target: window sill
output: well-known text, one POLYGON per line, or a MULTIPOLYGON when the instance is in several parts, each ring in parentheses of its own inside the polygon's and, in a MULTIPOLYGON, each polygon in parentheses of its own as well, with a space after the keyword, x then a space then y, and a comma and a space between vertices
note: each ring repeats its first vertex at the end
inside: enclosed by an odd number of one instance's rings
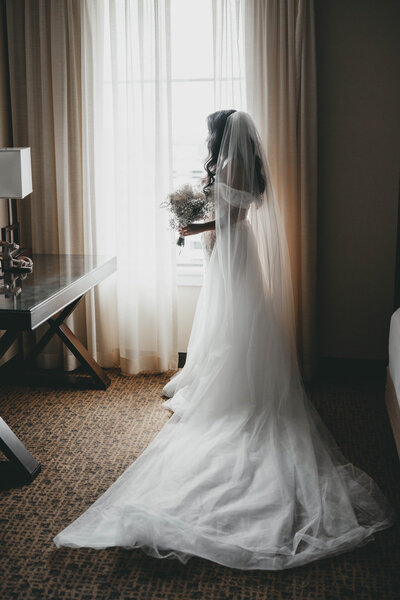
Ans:
POLYGON ((177 265, 177 286, 202 286, 203 282, 203 274, 204 270, 202 265, 177 265))

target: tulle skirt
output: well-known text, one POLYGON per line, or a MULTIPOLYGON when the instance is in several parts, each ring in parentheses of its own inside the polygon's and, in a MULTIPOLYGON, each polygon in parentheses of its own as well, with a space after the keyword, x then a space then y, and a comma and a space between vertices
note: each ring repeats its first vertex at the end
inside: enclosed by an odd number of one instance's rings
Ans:
POLYGON ((239 226, 245 252, 236 257, 233 301, 227 306, 224 282, 215 246, 211 255, 196 310, 185 367, 170 380, 163 390, 168 399, 162 405, 174 412, 168 422, 141 455, 87 511, 54 538, 56 546, 103 548, 114 546, 141 549, 148 554, 160 558, 176 558, 185 563, 195 555, 229 567, 244 569, 285 569, 353 549, 370 541, 375 532, 390 526, 395 520, 393 509, 372 479, 345 459, 305 393, 296 361, 263 287, 256 247, 248 224, 244 221, 239 226))

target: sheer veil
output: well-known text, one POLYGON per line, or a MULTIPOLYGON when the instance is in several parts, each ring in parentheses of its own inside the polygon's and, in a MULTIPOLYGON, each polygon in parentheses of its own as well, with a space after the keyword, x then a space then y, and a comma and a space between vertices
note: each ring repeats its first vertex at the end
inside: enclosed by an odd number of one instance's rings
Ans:
POLYGON ((266 396, 262 392, 271 390, 271 377, 275 379, 276 400, 280 403, 293 383, 299 384, 301 377, 298 365, 295 338, 294 305, 288 248, 282 218, 271 180, 269 167, 260 136, 250 115, 240 110, 229 115, 226 123, 216 168, 214 188, 217 241, 215 251, 224 286, 224 300, 225 304, 224 321, 221 325, 227 339, 241 348, 235 351, 239 373, 242 365, 247 365, 247 379, 253 390, 257 389, 258 401, 266 396), (265 385, 260 385, 259 377, 269 373, 265 385), (245 324, 246 330, 241 332, 241 323, 245 324), (258 352, 258 356, 254 356, 254 347, 258 352))
POLYGON ((227 303, 232 304, 232 268, 238 255, 246 256, 247 248, 241 246, 243 239, 235 233, 239 231, 235 226, 239 221, 248 217, 254 237, 256 241, 265 292, 273 306, 276 317, 283 326, 290 340, 295 341, 294 308, 288 247, 278 203, 272 186, 268 162, 264 152, 263 145, 253 120, 248 113, 237 111, 229 116, 226 124, 217 163, 215 185, 216 217, 216 229, 220 242, 218 246, 220 263, 225 277, 226 285, 227 303))

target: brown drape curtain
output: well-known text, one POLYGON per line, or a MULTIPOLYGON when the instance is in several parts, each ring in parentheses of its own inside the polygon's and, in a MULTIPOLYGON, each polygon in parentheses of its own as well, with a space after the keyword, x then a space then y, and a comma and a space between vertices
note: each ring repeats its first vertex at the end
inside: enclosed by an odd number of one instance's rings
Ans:
POLYGON ((317 340, 316 331, 317 315, 316 292, 317 212, 317 121, 314 10, 313 0, 250 0, 246 5, 246 75, 248 95, 248 108, 258 125, 267 151, 274 187, 283 213, 290 254, 294 297, 298 354, 303 376, 307 380, 315 373, 317 358, 317 340))
MULTIPOLYGON (((12 120, 13 146, 31 146, 33 191, 29 198, 19 201, 18 207, 21 224, 21 240, 36 253, 74 254, 83 253, 83 230, 81 112, 81 0, 7 0, 6 4, 12 120)), ((76 368, 77 361, 68 350, 62 348, 61 341, 54 338, 40 355, 38 361, 40 366, 51 367, 59 366, 62 361, 65 368, 76 368)), ((84 299, 66 322, 82 341, 86 343, 84 299)), ((39 336, 45 329, 39 328, 39 336)))

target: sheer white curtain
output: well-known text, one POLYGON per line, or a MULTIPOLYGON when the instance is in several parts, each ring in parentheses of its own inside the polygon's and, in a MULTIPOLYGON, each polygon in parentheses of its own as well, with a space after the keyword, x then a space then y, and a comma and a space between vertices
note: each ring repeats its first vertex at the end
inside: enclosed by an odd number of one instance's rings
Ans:
POLYGON ((214 70, 214 110, 229 109, 246 110, 246 92, 245 69, 243 0, 212 0, 213 40, 214 70))
POLYGON ((83 135, 84 145, 83 156, 85 248, 88 253, 117 254, 118 274, 91 293, 87 308, 88 348, 104 366, 119 364, 123 372, 131 374, 144 370, 165 370, 177 367, 175 254, 174 237, 168 227, 168 216, 160 204, 171 189, 172 164, 170 87, 169 0, 85 0, 82 18, 82 63, 83 135))

